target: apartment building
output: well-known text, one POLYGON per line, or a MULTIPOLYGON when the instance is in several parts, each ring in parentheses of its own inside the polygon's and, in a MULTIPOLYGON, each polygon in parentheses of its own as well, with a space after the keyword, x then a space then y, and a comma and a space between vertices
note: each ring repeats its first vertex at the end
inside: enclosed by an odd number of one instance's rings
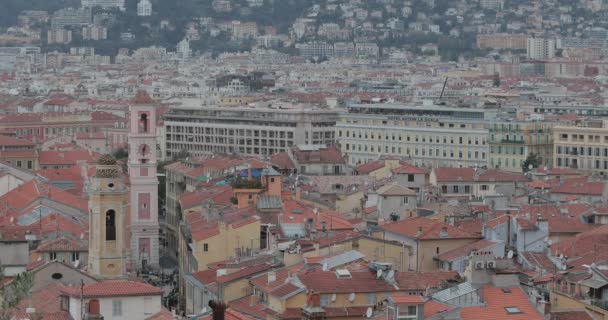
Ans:
POLYGON ((535 59, 539 60, 548 59, 555 57, 556 46, 556 42, 554 39, 538 38, 527 38, 527 57, 531 59, 535 59))
POLYGON ((198 156, 222 153, 238 153, 243 155, 264 156, 279 152, 283 152, 296 145, 331 145, 334 141, 334 129, 339 113, 335 110, 318 108, 308 105, 295 105, 287 103, 267 103, 263 106, 247 107, 181 107, 170 110, 164 116, 165 120, 167 151, 167 157, 171 157, 184 149, 194 156, 198 156))
POLYGON ((71 30, 63 29, 52 29, 47 31, 47 44, 67 44, 71 42, 72 40, 72 32, 71 30))
POLYGON ((64 9, 61 9, 54 12, 51 19, 51 28, 56 29, 63 28, 67 26, 80 25, 88 25, 91 21, 91 12, 90 8, 80 8, 76 9, 72 8, 68 8, 64 9))
POLYGON ((117 8, 124 12, 125 8, 125 0, 81 0, 81 6, 84 8, 89 8, 100 7, 103 9, 108 9, 117 8))
POLYGON ((525 50, 527 45, 527 35, 523 34, 494 33, 492 34, 477 34, 477 44, 478 48, 483 49, 518 49, 525 50))
POLYGON ((529 154, 532 153, 539 155, 543 161, 543 165, 551 166, 553 162, 553 136, 552 129, 554 124, 549 122, 533 121, 495 121, 490 124, 489 131, 489 166, 492 168, 497 168, 509 171, 521 172, 523 163, 529 154))
POLYGON ((408 162, 418 166, 479 167, 487 165, 487 155, 488 119, 496 113, 491 109, 459 108, 426 104, 422 106, 414 105, 384 104, 352 104, 347 106, 348 112, 342 113, 336 125, 336 137, 343 153, 347 154, 351 165, 360 164, 375 160, 382 156, 393 156, 409 158, 408 162))
POLYGON ((602 121, 591 121, 574 126, 558 126, 554 127, 553 132, 554 147, 553 152, 554 156, 553 163, 555 167, 561 167, 578 169, 595 173, 604 174, 608 173, 608 121, 604 120, 602 121))

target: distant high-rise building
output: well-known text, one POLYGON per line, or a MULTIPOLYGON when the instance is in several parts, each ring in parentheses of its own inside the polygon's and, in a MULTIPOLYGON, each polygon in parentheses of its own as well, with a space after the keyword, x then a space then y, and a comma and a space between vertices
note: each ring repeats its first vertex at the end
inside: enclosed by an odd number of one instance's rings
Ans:
POLYGON ((140 16, 151 16, 152 14, 152 5, 150 1, 148 0, 142 0, 138 3, 137 8, 137 15, 140 16))
POLYGON ((125 9, 125 0, 81 0, 81 4, 82 8, 87 8, 100 7, 104 9, 118 8, 122 11, 126 10, 125 9))
POLYGON ((190 48, 188 39, 184 39, 178 43, 176 49, 178 57, 182 59, 186 59, 190 57, 192 53, 191 49, 190 48))
POLYGON ((527 57, 531 59, 540 59, 538 60, 546 59, 550 59, 554 57, 556 48, 556 43, 554 39, 540 38, 527 38, 527 57))
POLYGON ((502 10, 504 7, 504 0, 480 0, 480 6, 485 9, 494 10, 502 10))
POLYGON ((71 30, 63 29, 50 29, 47 33, 47 43, 50 44, 67 44, 71 42, 72 40, 72 32, 71 30))
POLYGON ((107 28, 102 26, 92 25, 91 26, 87 26, 83 27, 82 32, 82 36, 84 40, 102 40, 107 39, 107 28))
POLYGON ((91 10, 87 8, 81 8, 77 9, 71 8, 67 8, 65 9, 61 9, 54 12, 51 19, 51 28, 55 29, 59 29, 68 26, 73 26, 86 25, 91 22, 91 10))

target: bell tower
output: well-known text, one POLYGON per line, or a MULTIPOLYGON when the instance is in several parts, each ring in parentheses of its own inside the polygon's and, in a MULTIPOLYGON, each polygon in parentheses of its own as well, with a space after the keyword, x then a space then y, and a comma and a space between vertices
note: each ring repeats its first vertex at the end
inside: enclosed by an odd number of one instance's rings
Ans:
POLYGON ((139 91, 130 107, 130 131, 128 136, 129 146, 129 156, 128 163, 130 182, 130 238, 131 258, 137 270, 146 266, 156 269, 159 265, 159 233, 158 210, 158 180, 156 175, 157 163, 156 124, 157 119, 155 103, 145 91, 139 91))
POLYGON ((114 158, 109 155, 104 155, 97 161, 96 171, 91 180, 89 188, 89 249, 88 270, 93 276, 105 279, 122 278, 126 276, 126 226, 128 193, 121 169, 114 158))

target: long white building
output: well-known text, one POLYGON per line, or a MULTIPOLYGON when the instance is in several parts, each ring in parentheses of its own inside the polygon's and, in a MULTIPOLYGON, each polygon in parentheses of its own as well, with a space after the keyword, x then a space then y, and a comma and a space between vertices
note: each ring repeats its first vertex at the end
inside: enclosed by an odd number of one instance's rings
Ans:
POLYGON ((220 107, 214 106, 192 107, 181 107, 172 109, 164 115, 164 121, 166 132, 166 156, 169 158, 183 150, 194 156, 208 155, 216 153, 237 153, 245 155, 263 156, 285 151, 294 145, 303 144, 327 145, 335 142, 334 127, 338 117, 338 111, 330 109, 319 108, 309 105, 295 105, 284 102, 262 102, 263 105, 243 107, 220 107))
POLYGON ((341 114, 336 126, 336 138, 339 142, 342 152, 348 155, 350 164, 364 163, 375 160, 382 156, 392 156, 408 158, 414 165, 432 167, 444 166, 453 167, 481 167, 487 165, 488 147, 488 120, 497 113, 493 110, 466 108, 459 108, 431 105, 369 104, 352 104, 347 106, 347 111, 341 114))

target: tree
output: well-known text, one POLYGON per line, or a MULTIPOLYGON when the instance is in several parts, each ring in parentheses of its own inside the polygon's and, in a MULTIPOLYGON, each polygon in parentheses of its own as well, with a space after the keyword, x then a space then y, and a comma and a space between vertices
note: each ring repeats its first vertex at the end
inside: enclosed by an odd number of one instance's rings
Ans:
POLYGON ((538 166, 542 163, 542 159, 539 155, 534 153, 530 153, 525 160, 522 165, 522 168, 524 173, 528 172, 531 168, 538 168, 538 166))
MULTIPOLYGON (((2 303, 0 310, 0 320, 11 320, 14 316, 14 308, 18 305, 20 301, 28 295, 33 286, 33 279, 34 281, 33 273, 27 272, 17 275, 12 281, 5 284, 0 287, 0 298, 2 303)), ((0 269, 0 280, 4 279, 4 274, 0 269)))
POLYGON ((128 157, 128 151, 123 148, 120 148, 116 150, 113 155, 115 159, 119 160, 123 159, 127 159, 128 157))

